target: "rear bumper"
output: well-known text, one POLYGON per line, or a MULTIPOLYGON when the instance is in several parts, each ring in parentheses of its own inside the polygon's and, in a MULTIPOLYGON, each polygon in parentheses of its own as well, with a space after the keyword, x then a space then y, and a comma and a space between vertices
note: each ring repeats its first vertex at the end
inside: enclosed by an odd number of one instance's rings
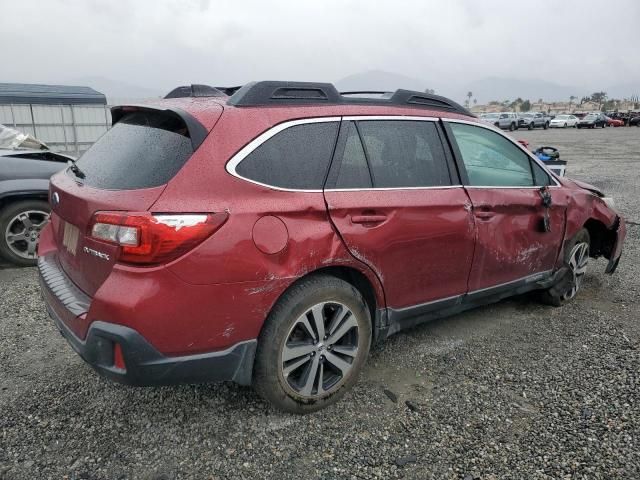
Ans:
POLYGON ((120 383, 143 386, 226 381, 232 381, 244 385, 251 385, 253 362, 258 341, 252 340, 240 342, 224 350, 183 356, 166 356, 160 352, 137 331, 126 326, 102 321, 92 321, 85 338, 78 337, 70 327, 70 320, 78 313, 77 304, 83 300, 81 292, 73 290, 73 286, 64 282, 55 276, 55 265, 42 256, 39 260, 40 284, 48 313, 63 336, 77 353, 90 365, 102 375, 120 383), (114 350, 116 342, 121 347, 125 365, 124 369, 115 367, 114 350))

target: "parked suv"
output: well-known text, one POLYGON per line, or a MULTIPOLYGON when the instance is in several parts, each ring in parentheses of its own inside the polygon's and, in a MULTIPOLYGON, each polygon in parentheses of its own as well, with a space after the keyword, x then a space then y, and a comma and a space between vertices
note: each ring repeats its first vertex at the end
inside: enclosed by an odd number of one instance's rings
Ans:
POLYGON ((606 196, 590 185, 554 176, 531 153, 493 126, 483 124, 459 105, 443 97, 402 90, 373 99, 340 94, 330 83, 259 82, 245 85, 230 96, 217 89, 185 88, 154 104, 113 108, 113 127, 70 168, 51 178, 51 221, 41 234, 39 268, 42 290, 50 316, 76 351, 100 373, 119 382, 142 385, 229 380, 254 387, 277 408, 302 414, 334 403, 354 384, 372 346, 404 328, 526 291, 540 290, 543 300, 558 306, 573 299, 581 286, 589 257, 608 257, 607 273, 616 271, 626 227, 606 196))
POLYGON ((550 117, 543 113, 529 112, 519 114, 519 117, 524 121, 519 127, 525 127, 529 129, 536 128, 541 128, 545 129, 549 128, 549 126, 551 119, 550 117))
POLYGON ((513 112, 509 112, 505 113, 501 113, 495 125, 496 126, 502 129, 506 129, 510 131, 514 131, 514 130, 518 129, 519 123, 519 119, 517 114, 513 112))

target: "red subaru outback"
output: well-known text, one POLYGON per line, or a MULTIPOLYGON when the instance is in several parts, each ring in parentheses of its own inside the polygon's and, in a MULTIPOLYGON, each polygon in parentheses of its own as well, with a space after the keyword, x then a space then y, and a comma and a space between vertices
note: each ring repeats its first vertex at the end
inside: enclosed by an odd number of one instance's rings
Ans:
POLYGON ((74 164, 50 180, 51 222, 41 234, 38 262, 43 293, 49 313, 72 347, 101 374, 120 382, 141 385, 230 380, 254 387, 275 406, 291 412, 308 412, 332 404, 353 385, 366 360, 371 345, 406 327, 529 290, 541 290, 543 299, 558 306, 572 299, 580 288, 589 257, 608 257, 608 274, 617 269, 626 228, 607 197, 589 185, 554 176, 534 156, 499 130, 480 122, 459 105, 443 97, 403 90, 387 94, 339 93, 330 83, 256 82, 233 91, 196 86, 177 89, 164 100, 142 106, 120 106, 112 110, 113 127, 74 164))

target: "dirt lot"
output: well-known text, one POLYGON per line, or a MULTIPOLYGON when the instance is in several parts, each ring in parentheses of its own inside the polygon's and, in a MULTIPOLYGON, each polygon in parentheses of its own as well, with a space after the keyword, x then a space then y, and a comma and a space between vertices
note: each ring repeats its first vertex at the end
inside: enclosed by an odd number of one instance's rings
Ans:
POLYGON ((573 304, 559 309, 539 305, 531 296, 520 297, 400 333, 373 353, 362 379, 340 404, 317 414, 301 417, 282 414, 265 405, 251 390, 230 384, 139 389, 117 385, 99 378, 66 344, 44 313, 34 269, 0 269, 0 478, 17 479, 86 479, 369 478, 445 479, 634 478, 640 476, 640 327, 638 320, 640 208, 640 128, 610 128, 601 130, 522 131, 513 135, 537 145, 556 145, 569 163, 568 174, 596 185, 613 195, 630 224, 625 254, 616 276, 604 276, 604 261, 592 262, 584 290, 573 304))

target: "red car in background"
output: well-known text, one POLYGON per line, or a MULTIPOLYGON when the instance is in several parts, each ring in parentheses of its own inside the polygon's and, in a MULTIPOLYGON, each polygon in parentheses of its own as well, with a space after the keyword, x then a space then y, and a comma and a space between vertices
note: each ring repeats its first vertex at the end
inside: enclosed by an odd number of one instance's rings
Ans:
POLYGON ((615 119, 607 116, 606 118, 607 126, 617 127, 621 127, 624 126, 624 121, 619 119, 615 119))
POLYGON ((536 289, 546 302, 559 306, 573 299, 581 286, 590 257, 608 257, 607 273, 613 273, 619 263, 626 226, 608 198, 593 186, 553 175, 536 157, 496 127, 480 122, 464 108, 444 97, 404 90, 380 96, 341 94, 330 83, 256 82, 234 91, 200 86, 179 88, 163 100, 143 106, 122 106, 112 109, 113 127, 76 162, 50 180, 51 221, 41 233, 38 262, 41 286, 49 314, 74 349, 101 374, 119 382, 141 385, 230 380, 251 386, 279 409, 301 413, 320 409, 338 400, 354 384, 372 345, 412 325, 536 289))

